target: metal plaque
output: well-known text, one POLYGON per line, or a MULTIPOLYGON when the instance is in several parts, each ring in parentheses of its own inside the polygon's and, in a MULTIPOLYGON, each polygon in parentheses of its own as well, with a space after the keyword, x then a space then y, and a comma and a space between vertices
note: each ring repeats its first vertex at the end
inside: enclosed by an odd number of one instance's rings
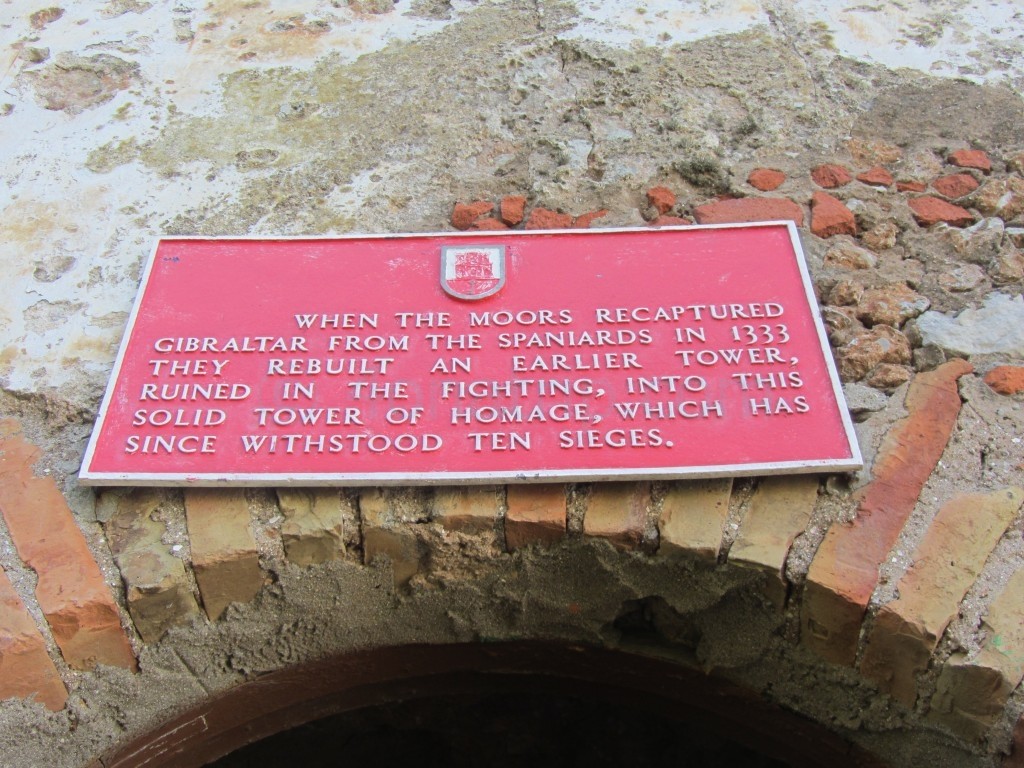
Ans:
POLYGON ((299 239, 161 238, 151 255, 80 474, 83 483, 114 485, 324 485, 470 483, 699 477, 854 470, 861 460, 794 226, 786 221, 761 224, 667 229, 474 233, 299 239))

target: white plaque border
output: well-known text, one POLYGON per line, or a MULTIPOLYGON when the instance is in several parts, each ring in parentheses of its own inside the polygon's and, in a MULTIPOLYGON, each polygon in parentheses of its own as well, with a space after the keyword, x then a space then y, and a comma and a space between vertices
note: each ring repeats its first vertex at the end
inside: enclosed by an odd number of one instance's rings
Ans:
POLYGON ((863 460, 813 289, 797 227, 791 220, 774 220, 762 222, 673 226, 654 228, 612 228, 588 230, 529 230, 525 231, 375 234, 356 233, 324 236, 160 236, 155 241, 143 270, 140 284, 78 475, 80 483, 91 486, 210 487, 315 487, 430 485, 520 483, 630 481, 683 479, 852 472, 862 468, 863 460), (89 469, 105 420, 161 243, 165 241, 246 241, 279 242, 296 241, 437 238, 479 238, 483 235, 498 235, 516 238, 561 234, 601 234, 775 227, 786 226, 798 266, 808 306, 817 332, 819 345, 829 375, 851 457, 798 461, 648 468, 548 470, 473 472, 468 471, 353 473, 148 473, 95 472, 89 469))

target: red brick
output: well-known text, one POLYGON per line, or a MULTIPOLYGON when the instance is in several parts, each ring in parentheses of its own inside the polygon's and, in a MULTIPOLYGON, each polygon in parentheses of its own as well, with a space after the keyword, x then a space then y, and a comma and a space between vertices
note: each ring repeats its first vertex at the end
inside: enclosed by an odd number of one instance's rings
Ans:
POLYGON ((811 204, 812 211, 811 220, 811 232, 820 237, 825 238, 841 234, 856 235, 857 229, 854 214, 839 200, 825 192, 817 191, 813 193, 811 204))
POLYGON ((952 174, 936 179, 932 184, 933 188, 942 195, 948 198, 956 199, 969 194, 979 187, 979 182, 968 174, 952 174))
POLYGON ((186 516, 194 571, 206 613, 211 620, 217 620, 230 603, 251 601, 263 586, 263 576, 259 565, 257 548, 250 529, 250 514, 244 491, 232 489, 190 489, 185 492, 186 516))
POLYGON ((1024 391, 1024 367, 1005 365, 994 368, 985 375, 984 380, 986 384, 999 394, 1008 395, 1018 394, 1024 391))
POLYGON ((903 180, 896 183, 897 190, 901 192, 925 192, 927 188, 927 184, 923 182, 915 180, 903 180))
POLYGON ((608 213, 607 209, 602 209, 600 210, 588 212, 575 217, 572 224, 572 228, 589 228, 594 220, 604 217, 608 213))
POLYGON ((511 227, 516 225, 522 222, 525 216, 525 208, 526 200, 525 196, 511 195, 503 198, 500 203, 500 217, 503 222, 511 227))
POLYGON ((677 197, 669 188, 662 186, 656 186, 648 190, 646 194, 648 204, 654 207, 660 215, 667 213, 677 203, 677 197))
POLYGON ((484 214, 493 210, 493 204, 486 201, 475 201, 468 204, 457 202, 454 207, 451 220, 453 226, 461 230, 465 230, 469 228, 475 220, 484 214))
POLYGON ((882 691, 890 694, 908 708, 913 706, 917 697, 917 675, 927 668, 931 655, 945 629, 956 614, 961 601, 981 571, 989 555, 1024 500, 1024 490, 1016 487, 987 493, 960 494, 946 503, 938 512, 912 556, 913 564, 897 585, 898 598, 880 608, 866 641, 860 668, 863 676, 877 683, 882 691))
POLYGON ((24 440, 17 421, 0 421, 0 507, 19 555, 38 575, 36 596, 56 642, 69 666, 79 669, 92 669, 97 663, 136 669, 136 661, 129 641, 121 625, 118 608, 82 533, 63 496, 51 478, 34 476, 32 467, 40 456, 39 450, 24 440))
POLYGON ((667 215, 661 215, 647 223, 651 227, 691 225, 693 222, 686 218, 667 215))
POLYGON ((883 440, 875 459, 872 481, 859 491, 856 517, 852 523, 832 525, 811 563, 804 592, 801 621, 801 643, 832 663, 852 665, 855 659, 860 628, 871 595, 877 585, 879 565, 884 561, 916 505, 922 489, 942 454, 955 425, 961 404, 957 384, 958 378, 974 370, 966 361, 956 359, 932 371, 918 374, 911 383, 905 401, 908 415, 893 426, 883 440))
POLYGON ((493 217, 483 217, 476 220, 467 228, 472 231, 502 231, 510 228, 502 221, 493 217))
POLYGON ((823 164, 812 169, 811 174, 812 179, 817 185, 828 189, 840 187, 850 183, 852 177, 845 167, 837 164, 823 164))
POLYGON ((607 539, 619 548, 628 549, 637 548, 642 542, 646 519, 646 511, 650 498, 650 483, 641 483, 620 482, 595 484, 584 517, 584 534, 607 539))
POLYGON ((925 196, 909 199, 908 203, 918 224, 922 226, 931 226, 938 223, 945 223, 953 226, 962 227, 968 226, 974 223, 974 216, 965 209, 933 196, 925 196))
POLYGON ((62 709, 67 699, 67 693, 56 668, 46 649, 45 641, 2 568, 0 568, 0 699, 33 697, 53 711, 62 709))
POLYGON ((867 185, 888 187, 893 184, 893 178, 890 172, 882 166, 875 166, 867 171, 858 175, 857 180, 867 185))
POLYGON ((756 168, 748 175, 747 182, 753 187, 761 191, 772 191, 778 188, 786 180, 786 174, 779 170, 766 168, 756 168))
POLYGON ((560 484, 532 484, 530 485, 509 485, 507 491, 507 511, 505 521, 505 535, 507 549, 512 550, 532 544, 554 545, 564 537, 566 532, 567 502, 565 486, 560 484))
POLYGON ((532 210, 525 226, 526 230, 545 229, 566 229, 571 228, 573 219, 570 215, 560 213, 541 207, 537 207, 532 210))
POLYGON ((720 200, 697 207, 694 211, 695 220, 700 224, 738 223, 763 221, 792 220, 799 226, 803 226, 804 216, 801 207, 787 198, 775 198, 763 197, 720 200))
POLYGON ((970 168, 980 170, 986 173, 990 172, 992 168, 991 162, 988 156, 984 151, 980 150, 961 149, 951 153, 947 160, 951 164, 960 167, 970 168))

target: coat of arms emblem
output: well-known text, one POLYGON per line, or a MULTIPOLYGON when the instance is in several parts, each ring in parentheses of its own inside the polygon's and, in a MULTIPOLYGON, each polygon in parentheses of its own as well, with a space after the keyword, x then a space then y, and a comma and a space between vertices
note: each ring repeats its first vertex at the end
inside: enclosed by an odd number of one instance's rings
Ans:
POLYGON ((505 247, 500 245, 469 245, 465 246, 442 246, 441 261, 441 284, 446 293, 456 298, 467 300, 479 300, 497 293, 505 284, 505 247))

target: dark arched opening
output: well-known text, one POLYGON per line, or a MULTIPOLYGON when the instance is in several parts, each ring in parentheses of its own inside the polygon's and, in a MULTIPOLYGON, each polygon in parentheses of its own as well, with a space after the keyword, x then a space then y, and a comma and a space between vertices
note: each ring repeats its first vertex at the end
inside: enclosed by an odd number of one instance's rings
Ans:
MULTIPOLYGON (((394 647, 354 653, 264 675, 212 698, 108 755, 102 763, 110 768, 182 768, 206 765, 276 734, 286 734, 264 744, 266 755, 296 740, 317 739, 342 732, 356 740, 390 739, 387 746, 397 754, 419 742, 419 764, 429 767, 431 756, 449 756, 467 736, 457 732, 461 720, 467 729, 493 728, 509 733, 526 728, 540 729, 543 717, 567 717, 560 730, 567 742, 546 745, 548 755, 564 754, 575 742, 581 756, 598 753, 610 758, 633 745, 631 765, 658 765, 660 759, 686 753, 706 759, 677 765, 714 765, 718 758, 759 768, 805 767, 842 768, 882 768, 883 762, 815 722, 767 702, 752 691, 667 661, 604 649, 553 643, 519 642, 511 643, 394 647), (601 730, 605 745, 578 743, 601 730), (646 751, 635 740, 648 736, 646 751), (615 738, 631 740, 631 744, 615 744, 615 738)), ((546 748, 526 738, 516 748, 539 751, 546 748)), ((524 755, 523 764, 535 764, 532 755, 524 755)), ((623 764, 590 760, 589 765, 623 764)), ((227 758, 222 767, 242 764, 227 758)), ((550 764, 575 765, 570 760, 550 764)))

